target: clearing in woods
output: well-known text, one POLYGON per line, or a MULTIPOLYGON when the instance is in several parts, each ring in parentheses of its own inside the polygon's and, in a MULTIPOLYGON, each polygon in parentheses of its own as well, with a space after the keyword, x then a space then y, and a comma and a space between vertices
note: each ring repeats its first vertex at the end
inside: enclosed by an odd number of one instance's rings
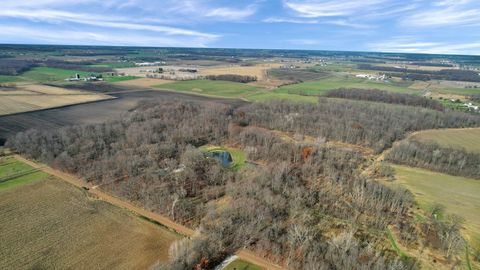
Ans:
MULTIPOLYGON (((22 176, 0 184, 0 244, 0 269, 53 269, 146 269, 159 262, 168 260, 168 251, 171 243, 180 238, 180 236, 117 207, 92 197, 87 191, 56 179, 43 172, 29 173, 30 181, 22 181, 22 176)), ((12 158, 5 158, 0 161, 1 178, 16 173, 24 172, 34 168, 12 158)))
POLYGON ((245 261, 240 259, 237 259, 235 260, 229 264, 224 268, 221 270, 261 270, 265 269, 258 266, 245 261))
POLYGON ((410 139, 422 142, 434 142, 444 147, 463 148, 471 152, 480 153, 480 128, 465 128, 463 129, 440 129, 428 130, 417 132, 410 136, 410 139))

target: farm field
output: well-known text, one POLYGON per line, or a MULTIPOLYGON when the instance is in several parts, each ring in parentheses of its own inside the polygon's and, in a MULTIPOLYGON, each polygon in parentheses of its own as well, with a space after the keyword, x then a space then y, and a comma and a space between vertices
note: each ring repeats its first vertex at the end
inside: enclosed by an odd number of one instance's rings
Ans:
POLYGON ((22 79, 17 76, 12 76, 0 75, 0 83, 9 83, 21 81, 21 80, 22 79))
POLYGON ((157 85, 165 84, 174 82, 175 81, 150 78, 135 78, 137 79, 128 80, 117 82, 114 84, 122 86, 139 87, 153 87, 157 85))
POLYGON ((232 98, 240 98, 255 102, 259 102, 277 99, 284 100, 288 100, 300 102, 317 102, 317 97, 299 95, 286 93, 278 93, 275 91, 266 90, 247 84, 225 81, 195 80, 191 81, 185 81, 156 85, 155 88, 168 89, 184 92, 189 92, 195 94, 210 96, 214 96, 232 98))
POLYGON ((0 115, 4 115, 50 108, 102 100, 112 99, 113 97, 107 95, 78 90, 74 90, 57 87, 33 84, 22 84, 12 89, 4 90, 0 90, 0 115))
POLYGON ((473 238, 480 236, 480 207, 480 181, 472 179, 454 176, 438 173, 422 169, 396 165, 392 165, 395 171, 396 179, 391 185, 401 185, 409 189, 414 195, 417 201, 422 208, 427 209, 436 203, 444 205, 447 213, 455 214, 465 219, 464 226, 468 235, 473 238))
POLYGON ((409 89, 410 83, 400 82, 392 82, 390 83, 371 81, 367 79, 357 78, 349 76, 331 76, 319 80, 302 82, 302 83, 288 85, 280 87, 274 91, 278 93, 303 94, 306 95, 321 95, 330 90, 341 88, 348 88, 371 89, 378 89, 387 91, 414 94, 420 94, 418 90, 409 89))
POLYGON ((259 88, 245 84, 233 82, 225 81, 196 80, 190 80, 188 81, 181 81, 173 83, 161 84, 154 87, 165 89, 170 89, 178 91, 194 93, 198 94, 215 96, 235 98, 244 98, 249 95, 257 93, 261 91, 259 88))
MULTIPOLYGON (((40 83, 66 83, 65 79, 72 77, 76 74, 78 74, 82 77, 86 77, 92 74, 101 74, 97 72, 90 72, 75 70, 62 69, 58 68, 42 67, 36 67, 31 70, 24 73, 18 77, 24 80, 37 82, 40 83)), ((115 82, 129 80, 139 78, 135 76, 116 76, 114 77, 104 74, 103 79, 108 82, 115 82)))
POLYGON ((437 143, 445 147, 464 148, 468 151, 473 152, 480 153, 480 128, 469 128, 465 129, 444 129, 428 130, 417 132, 410 136, 410 139, 419 141, 424 142, 432 141, 437 143))
MULTIPOLYGON (((89 197, 87 192, 51 177, 44 173, 31 173, 32 180, 27 182, 19 178, 4 183, 18 183, 7 187, 0 186, 0 228, 2 232, 0 236, 0 269, 50 269, 54 268, 87 269, 146 269, 159 262, 168 260, 168 250, 171 243, 181 237, 156 225, 140 218, 126 211, 94 198, 89 197)), ((4 159, 0 165, 13 161, 4 159)), ((0 171, 5 172, 2 165, 0 171)), ((13 166, 19 168, 19 163, 13 166)))

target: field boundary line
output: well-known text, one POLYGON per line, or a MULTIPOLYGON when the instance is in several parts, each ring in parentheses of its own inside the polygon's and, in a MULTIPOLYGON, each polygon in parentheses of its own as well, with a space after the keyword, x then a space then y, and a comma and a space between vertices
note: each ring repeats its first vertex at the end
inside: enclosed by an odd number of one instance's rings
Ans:
POLYGON ((67 182, 77 187, 82 188, 95 195, 101 200, 105 201, 111 204, 131 211, 138 215, 143 216, 157 222, 171 230, 188 237, 192 237, 195 233, 195 231, 175 222, 169 218, 159 214, 146 210, 131 203, 106 193, 97 188, 92 190, 91 186, 79 178, 73 175, 59 171, 48 166, 31 161, 19 155, 14 155, 15 158, 35 168, 66 182, 67 182))

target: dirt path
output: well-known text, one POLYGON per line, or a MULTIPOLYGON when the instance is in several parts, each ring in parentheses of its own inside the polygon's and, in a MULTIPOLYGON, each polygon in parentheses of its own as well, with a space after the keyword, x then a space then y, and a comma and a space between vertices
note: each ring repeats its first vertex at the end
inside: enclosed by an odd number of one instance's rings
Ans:
POLYGON ((157 222, 178 233, 190 237, 194 235, 195 231, 173 221, 167 217, 143 209, 123 200, 106 193, 97 188, 93 189, 92 186, 86 183, 76 176, 59 171, 45 165, 36 163, 15 154, 15 158, 35 168, 43 171, 48 174, 52 175, 77 187, 84 188, 88 188, 88 192, 95 195, 100 199, 122 208, 129 210, 137 214, 157 222))
MULTIPOLYGON (((67 182, 79 188, 87 188, 89 193, 93 194, 100 199, 117 206, 131 211, 137 214, 157 222, 170 229, 180 234, 190 237, 194 236, 196 233, 195 231, 182 225, 177 223, 165 216, 155 213, 149 211, 134 205, 128 202, 108 194, 102 191, 97 187, 92 186, 81 179, 73 175, 59 171, 43 164, 31 161, 19 155, 13 155, 16 159, 23 162, 36 169, 38 169, 59 179, 67 182)), ((236 255, 240 258, 268 270, 278 270, 285 269, 262 258, 256 255, 252 252, 244 249, 237 252, 236 255)))
POLYGON ((254 264, 261 267, 262 268, 268 270, 282 270, 287 269, 272 263, 268 261, 263 258, 256 255, 252 252, 248 250, 244 249, 238 251, 235 255, 239 257, 238 258, 243 260, 254 264))

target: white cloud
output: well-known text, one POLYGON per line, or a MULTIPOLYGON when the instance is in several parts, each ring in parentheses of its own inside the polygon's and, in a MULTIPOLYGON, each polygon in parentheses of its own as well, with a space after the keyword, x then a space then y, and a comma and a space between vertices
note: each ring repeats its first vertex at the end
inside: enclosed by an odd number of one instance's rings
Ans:
POLYGON ((86 31, 66 30, 50 29, 43 27, 7 26, 2 25, 0 28, 1 36, 0 41, 8 43, 17 43, 19 36, 24 37, 26 42, 46 44, 69 44, 88 45, 92 44, 103 45, 158 46, 196 47, 206 47, 210 40, 203 37, 187 37, 171 36, 165 37, 145 34, 126 32, 98 31, 86 31))
POLYGON ((63 11, 49 10, 0 10, 0 17, 10 17, 27 19, 35 21, 43 21, 57 23, 66 22, 70 22, 106 28, 114 28, 134 30, 143 30, 162 33, 169 35, 175 35, 194 36, 213 39, 220 37, 217 35, 179 28, 166 26, 134 23, 127 22, 127 18, 112 17, 102 16, 94 14, 89 14, 75 13, 63 11))
POLYGON ((320 17, 345 16, 361 12, 364 12, 369 9, 376 9, 381 8, 381 4, 387 1, 385 0, 365 0, 361 1, 357 0, 347 0, 343 1, 329 0, 284 0, 284 5, 298 14, 299 16, 311 18, 320 17))
POLYGON ((256 5, 250 5, 246 7, 241 9, 236 9, 225 7, 216 8, 209 11, 204 15, 207 17, 212 17, 231 20, 241 20, 251 16, 256 13, 257 9, 256 5))
POLYGON ((280 18, 270 17, 263 20, 262 21, 262 22, 269 23, 284 23, 303 24, 316 24, 320 22, 317 20, 306 20, 300 19, 284 18, 280 18))
POLYGON ((450 0, 445 0, 434 4, 430 7, 425 7, 404 18, 401 22, 402 25, 420 27, 456 26, 465 25, 480 25, 480 2, 468 0, 458 0, 454 1, 450 0))
POLYGON ((388 41, 371 44, 369 46, 370 49, 375 51, 390 52, 413 53, 421 53, 444 54, 469 54, 480 55, 480 42, 464 43, 457 43, 435 42, 418 41, 413 38, 407 37, 401 37, 399 38, 393 38, 392 40, 388 41))

